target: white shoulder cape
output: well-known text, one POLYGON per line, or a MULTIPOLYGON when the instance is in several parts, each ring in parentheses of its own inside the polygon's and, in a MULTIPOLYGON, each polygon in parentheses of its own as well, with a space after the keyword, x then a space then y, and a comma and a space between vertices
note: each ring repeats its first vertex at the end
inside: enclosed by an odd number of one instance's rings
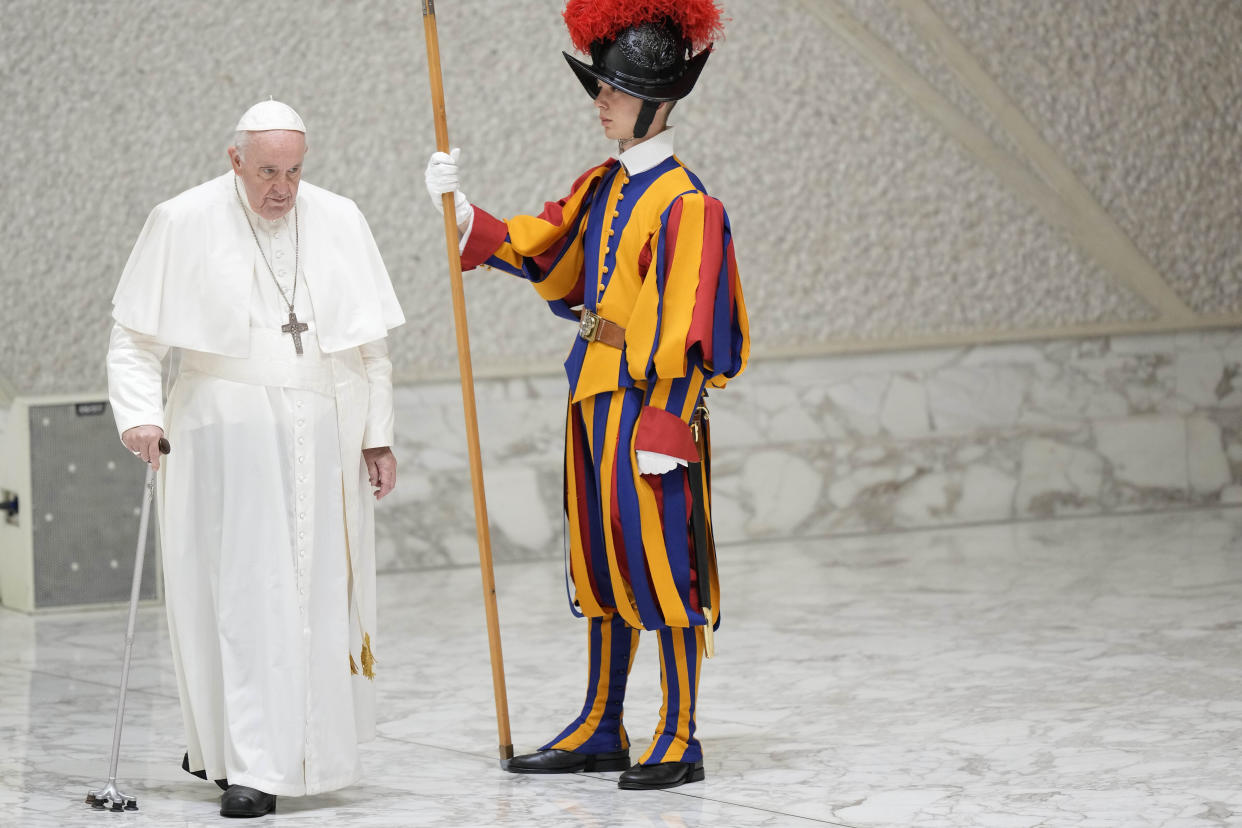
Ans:
MULTIPOLYGON (((255 241, 234 189, 232 170, 154 207, 129 257, 113 299, 113 319, 134 331, 155 337, 160 344, 240 358, 249 353, 249 304, 256 264, 263 269, 255 241)), ((299 187, 297 201, 303 282, 312 303, 320 347, 327 352, 337 352, 383 338, 387 332, 405 321, 385 267, 366 220, 353 201, 303 181, 299 187)))

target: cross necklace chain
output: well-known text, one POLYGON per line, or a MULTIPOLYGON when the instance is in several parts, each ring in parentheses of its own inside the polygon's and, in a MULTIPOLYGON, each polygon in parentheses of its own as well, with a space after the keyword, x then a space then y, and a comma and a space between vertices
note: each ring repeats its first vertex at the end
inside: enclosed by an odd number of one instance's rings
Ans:
POLYGON ((300 244, 298 214, 295 200, 293 208, 295 241, 295 273, 291 296, 287 296, 264 252, 241 196, 235 177, 235 192, 242 211, 260 254, 277 289, 288 310, 288 323, 281 326, 281 332, 291 335, 297 355, 304 355, 301 334, 309 329, 309 325, 298 320, 294 308, 298 283, 300 244))

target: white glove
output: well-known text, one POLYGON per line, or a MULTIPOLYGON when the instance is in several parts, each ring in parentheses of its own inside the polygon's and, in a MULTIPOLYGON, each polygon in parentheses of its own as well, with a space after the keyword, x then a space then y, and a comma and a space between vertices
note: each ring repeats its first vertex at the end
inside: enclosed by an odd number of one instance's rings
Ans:
POLYGON ((641 450, 636 450, 636 453, 640 474, 664 474, 674 469, 678 466, 688 466, 687 460, 659 453, 641 450))
POLYGON ((473 215, 473 208, 465 196, 459 189, 458 159, 460 155, 460 148, 454 148, 450 153, 436 152, 432 153, 425 171, 425 184, 430 197, 438 212, 443 216, 443 207, 442 194, 452 192, 454 195, 455 218, 460 231, 468 226, 473 215))

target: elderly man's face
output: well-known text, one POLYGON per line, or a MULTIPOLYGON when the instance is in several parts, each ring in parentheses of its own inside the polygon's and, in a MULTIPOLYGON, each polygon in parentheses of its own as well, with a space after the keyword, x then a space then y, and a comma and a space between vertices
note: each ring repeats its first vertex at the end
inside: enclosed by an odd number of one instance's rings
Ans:
POLYGON ((288 130, 270 130, 251 133, 243 155, 233 146, 228 151, 235 173, 241 178, 247 200, 256 213, 268 220, 279 219, 288 213, 295 204, 306 146, 304 133, 288 130))

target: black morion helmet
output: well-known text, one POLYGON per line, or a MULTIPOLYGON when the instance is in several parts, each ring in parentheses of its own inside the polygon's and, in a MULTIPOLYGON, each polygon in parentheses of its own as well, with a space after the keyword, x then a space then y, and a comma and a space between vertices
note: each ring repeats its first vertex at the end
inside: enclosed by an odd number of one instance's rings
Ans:
POLYGON ((660 102, 683 99, 692 90, 711 52, 710 44, 696 55, 692 55, 692 44, 669 19, 664 19, 659 21, 645 22, 623 28, 611 39, 602 39, 589 44, 592 63, 588 65, 566 52, 564 56, 589 95, 596 98, 601 82, 644 101, 634 128, 634 137, 640 138, 646 135, 660 102))

